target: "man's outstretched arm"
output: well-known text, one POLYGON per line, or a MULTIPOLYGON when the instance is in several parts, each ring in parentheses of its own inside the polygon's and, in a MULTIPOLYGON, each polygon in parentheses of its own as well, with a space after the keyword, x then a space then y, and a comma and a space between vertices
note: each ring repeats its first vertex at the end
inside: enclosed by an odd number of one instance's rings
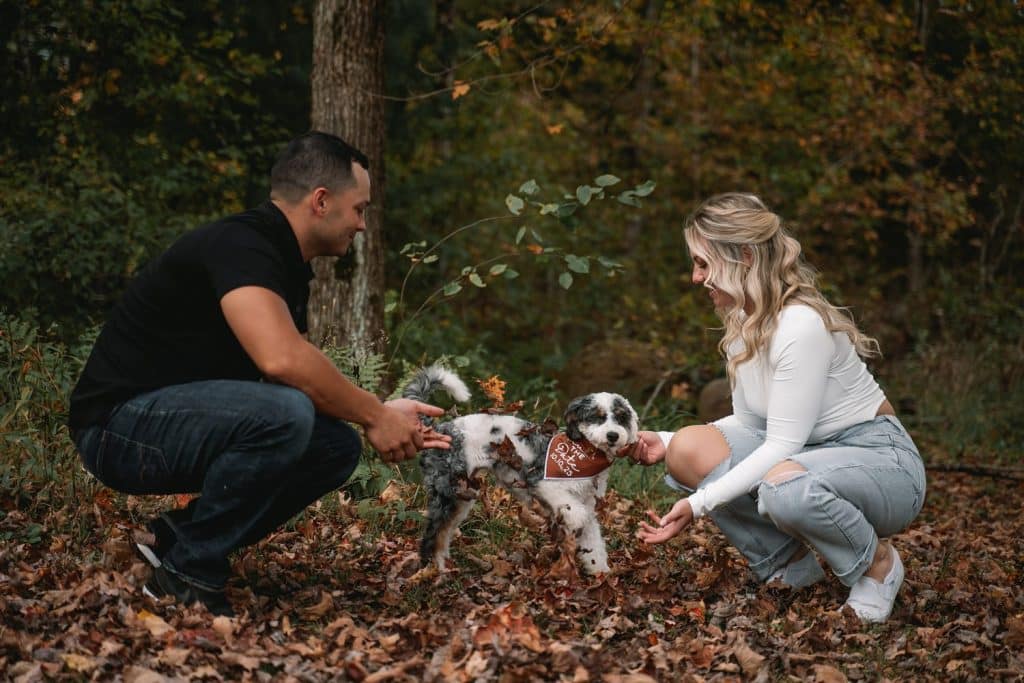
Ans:
POLYGON ((426 447, 448 448, 448 437, 423 432, 417 414, 436 416, 443 414, 442 409, 424 403, 405 401, 383 403, 373 394, 357 386, 345 377, 321 351, 303 337, 295 326, 285 301, 275 292, 257 285, 235 288, 223 296, 220 303, 226 320, 239 342, 261 372, 270 380, 296 388, 309 396, 318 412, 362 425, 371 444, 386 460, 395 461, 413 457, 419 449, 426 447))

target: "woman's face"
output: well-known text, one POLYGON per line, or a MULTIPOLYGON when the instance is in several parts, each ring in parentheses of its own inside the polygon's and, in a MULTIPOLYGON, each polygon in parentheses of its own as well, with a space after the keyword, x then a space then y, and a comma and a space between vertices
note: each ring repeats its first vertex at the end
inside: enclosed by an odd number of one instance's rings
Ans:
POLYGON ((713 286, 706 283, 709 273, 709 264, 704 256, 694 253, 692 257, 693 261, 692 282, 696 285, 701 285, 708 288, 710 297, 716 309, 727 309, 735 306, 735 299, 731 296, 713 286))

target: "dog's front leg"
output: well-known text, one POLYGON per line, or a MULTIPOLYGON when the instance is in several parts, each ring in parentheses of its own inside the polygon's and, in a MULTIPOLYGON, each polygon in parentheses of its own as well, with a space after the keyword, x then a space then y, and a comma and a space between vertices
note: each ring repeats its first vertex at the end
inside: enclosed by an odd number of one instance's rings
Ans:
POLYGON ((587 574, 609 573, 608 559, 605 544, 599 523, 596 516, 587 520, 580 531, 578 545, 578 555, 581 567, 587 574))

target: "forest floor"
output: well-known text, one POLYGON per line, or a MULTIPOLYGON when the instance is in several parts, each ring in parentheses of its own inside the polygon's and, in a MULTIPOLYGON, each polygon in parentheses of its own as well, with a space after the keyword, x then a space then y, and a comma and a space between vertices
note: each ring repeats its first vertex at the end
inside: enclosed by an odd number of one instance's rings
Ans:
POLYGON ((439 576, 416 572, 419 514, 403 504, 417 495, 413 485, 392 484, 379 499, 355 504, 340 494, 325 499, 296 523, 237 555, 229 593, 239 618, 212 617, 204 608, 152 603, 139 592, 149 570, 130 550, 129 534, 152 509, 153 499, 98 497, 69 509, 39 511, 0 501, 0 670, 13 680, 257 680, 450 681, 495 680, 629 681, 776 680, 1024 680, 1024 482, 935 471, 930 474, 927 503, 916 523, 895 539, 908 573, 893 616, 885 625, 865 626, 841 607, 848 591, 833 577, 801 592, 756 583, 742 560, 712 524, 702 519, 683 537, 661 547, 645 547, 633 537, 643 506, 612 493, 601 510, 614 571, 598 578, 580 578, 567 554, 546 535, 517 522, 518 505, 490 485, 453 546, 453 570, 439 576))

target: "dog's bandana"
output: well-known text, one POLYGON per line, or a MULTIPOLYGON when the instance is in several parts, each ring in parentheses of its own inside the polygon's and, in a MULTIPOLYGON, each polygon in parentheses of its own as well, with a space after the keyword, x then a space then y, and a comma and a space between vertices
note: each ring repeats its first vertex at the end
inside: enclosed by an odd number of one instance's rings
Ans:
POLYGON ((612 463, 604 454, 587 441, 573 441, 564 434, 558 434, 552 438, 547 450, 544 479, 592 478, 608 468, 612 463))

